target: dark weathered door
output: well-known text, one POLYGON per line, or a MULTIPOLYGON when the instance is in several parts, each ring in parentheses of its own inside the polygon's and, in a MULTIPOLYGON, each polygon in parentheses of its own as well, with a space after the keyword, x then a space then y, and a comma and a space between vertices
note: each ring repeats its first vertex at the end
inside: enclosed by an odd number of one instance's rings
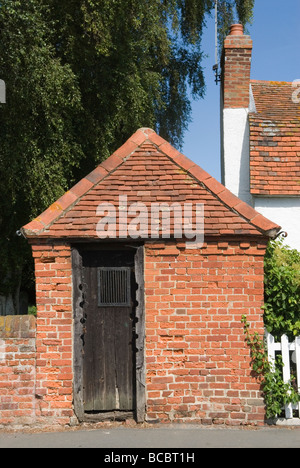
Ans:
POLYGON ((134 330, 135 320, 134 307, 135 297, 134 258, 133 253, 129 251, 87 251, 82 253, 82 278, 84 294, 83 307, 83 319, 84 325, 82 339, 83 365, 83 404, 85 413, 91 413, 115 411, 133 411, 135 403, 135 335, 134 330))

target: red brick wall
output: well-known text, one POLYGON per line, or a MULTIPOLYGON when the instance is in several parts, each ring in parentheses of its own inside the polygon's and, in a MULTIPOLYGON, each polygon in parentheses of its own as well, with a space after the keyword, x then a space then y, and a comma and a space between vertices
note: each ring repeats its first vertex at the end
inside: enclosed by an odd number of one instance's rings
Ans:
POLYGON ((222 66, 222 78, 223 98, 224 108, 249 108, 250 83, 251 57, 252 55, 252 41, 250 37, 245 35, 237 36, 228 35, 224 42, 222 66))
MULTIPOLYGON (((248 320, 256 331, 263 333, 263 327, 261 307, 263 300, 263 260, 265 245, 254 242, 216 241, 205 244, 201 251, 186 248, 183 241, 173 245, 161 242, 145 243, 146 342, 146 376, 147 420, 166 422, 176 421, 235 425, 244 424, 262 424, 264 419, 264 406, 258 383, 251 374, 249 350, 245 343, 241 318, 242 314, 246 314, 248 320)), ((73 354, 72 271, 70 246, 58 243, 33 245, 33 255, 35 260, 37 302, 36 339, 35 338, 35 318, 0 318, 0 359, 3 354, 1 344, 5 344, 5 359, 0 360, 0 425, 27 424, 69 424, 73 415, 73 354), (11 326, 12 320, 18 320, 11 326)))
POLYGON ((72 400, 72 391, 73 373, 72 366, 73 352, 72 339, 73 325, 72 302, 72 271, 70 246, 62 244, 49 245, 43 244, 33 246, 33 255, 35 260, 37 307, 36 369, 36 406, 37 422, 44 422, 47 417, 47 423, 52 422, 56 424, 68 424, 73 413, 72 400))
POLYGON ((35 420, 35 318, 32 316, 9 316, 5 317, 0 317, 0 426, 21 426, 33 424, 35 420))
POLYGON ((233 242, 215 242, 206 245, 200 254, 194 250, 186 250, 184 246, 164 249, 164 244, 147 245, 145 272, 146 298, 147 419, 151 420, 211 423, 232 425, 262 423, 264 418, 264 407, 259 386, 251 374, 249 350, 245 344, 241 317, 244 313, 256 331, 263 333, 262 313, 260 309, 263 301, 263 258, 265 251, 265 245, 233 242))

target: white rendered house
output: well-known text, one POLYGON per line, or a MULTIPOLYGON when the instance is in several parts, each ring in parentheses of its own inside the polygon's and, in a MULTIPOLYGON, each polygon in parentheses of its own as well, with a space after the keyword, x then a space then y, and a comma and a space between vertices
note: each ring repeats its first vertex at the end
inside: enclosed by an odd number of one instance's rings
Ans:
POLYGON ((229 36, 225 39, 222 60, 221 119, 221 148, 222 182, 228 189, 263 215, 280 225, 287 234, 286 243, 292 247, 300 250, 300 104, 295 97, 294 83, 250 80, 252 48, 251 36, 244 35, 242 25, 233 25, 229 36))

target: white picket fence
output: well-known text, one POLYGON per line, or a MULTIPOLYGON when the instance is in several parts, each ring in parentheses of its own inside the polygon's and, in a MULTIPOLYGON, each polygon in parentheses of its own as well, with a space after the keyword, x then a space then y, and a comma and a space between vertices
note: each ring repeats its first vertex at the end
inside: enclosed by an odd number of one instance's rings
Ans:
MULTIPOLYGON (((269 362, 274 363, 275 359, 275 352, 281 352, 283 364, 283 378, 285 383, 289 383, 291 376, 291 359, 296 365, 296 376, 297 382, 298 392, 300 392, 300 336, 297 336, 294 341, 290 343, 288 339, 287 335, 282 335, 280 343, 276 343, 274 337, 270 333, 266 332, 265 336, 266 336, 267 345, 269 362)), ((293 410, 298 410, 298 418, 300 418, 300 402, 296 404, 289 404, 285 406, 285 415, 286 419, 293 419, 293 410)))

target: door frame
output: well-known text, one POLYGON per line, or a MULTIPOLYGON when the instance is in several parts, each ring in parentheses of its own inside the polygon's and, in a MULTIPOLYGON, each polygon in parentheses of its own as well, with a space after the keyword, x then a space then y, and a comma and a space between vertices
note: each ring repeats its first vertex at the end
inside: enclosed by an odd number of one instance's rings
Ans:
POLYGON ((84 286, 82 283, 82 258, 79 250, 122 250, 135 249, 134 261, 135 275, 135 279, 138 286, 136 293, 136 301, 137 303, 135 311, 136 321, 135 327, 136 333, 136 358, 135 381, 136 387, 135 418, 138 423, 144 422, 146 413, 146 383, 145 360, 145 308, 144 285, 144 245, 138 244, 125 244, 120 243, 108 244, 101 244, 95 243, 72 245, 72 265, 73 287, 73 394, 74 410, 77 417, 80 422, 90 420, 84 411, 83 394, 83 370, 82 339, 84 332, 83 301, 84 299, 84 286))

